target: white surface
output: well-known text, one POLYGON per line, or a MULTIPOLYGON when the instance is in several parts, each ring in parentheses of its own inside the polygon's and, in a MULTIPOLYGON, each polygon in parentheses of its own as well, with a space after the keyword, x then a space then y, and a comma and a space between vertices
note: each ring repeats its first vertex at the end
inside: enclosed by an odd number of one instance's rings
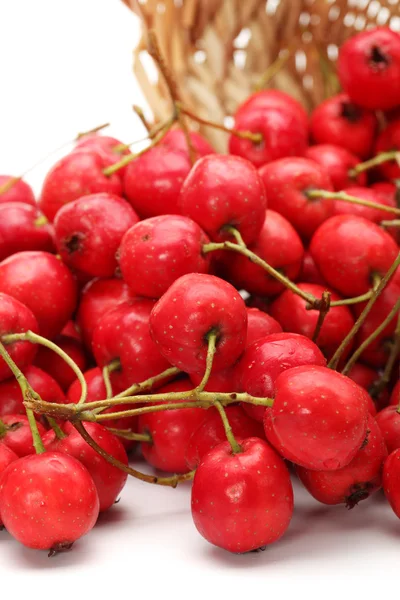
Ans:
MULTIPOLYGON (((10 583, 12 597, 47 598, 133 598, 183 598, 278 599, 289 597, 325 598, 372 598, 398 589, 400 561, 400 524, 381 496, 350 511, 341 506, 332 508, 318 504, 297 488, 295 514, 289 530, 282 540, 262 553, 243 556, 233 556, 210 546, 196 532, 190 517, 190 486, 186 484, 175 490, 160 488, 130 479, 120 502, 105 516, 91 534, 76 544, 72 552, 49 560, 46 554, 25 549, 10 539, 7 533, 0 533, 0 578, 3 594, 10 583)), ((108 120, 114 125, 106 132, 129 141, 141 137, 143 131, 131 111, 132 102, 142 103, 140 92, 131 74, 131 51, 138 34, 135 19, 118 0, 0 0, 0 82, 0 173, 19 174, 42 156, 81 131, 108 120)), ((39 168, 27 178, 38 190, 44 171, 39 168)))

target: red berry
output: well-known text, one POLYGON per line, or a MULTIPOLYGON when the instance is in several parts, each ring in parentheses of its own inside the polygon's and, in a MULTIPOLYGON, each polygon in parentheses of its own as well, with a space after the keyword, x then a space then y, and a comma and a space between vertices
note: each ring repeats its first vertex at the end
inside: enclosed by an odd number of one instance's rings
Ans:
MULTIPOLYGON (((239 363, 237 370, 237 383, 240 391, 245 391, 254 396, 263 397, 273 397, 275 392, 275 380, 284 370, 301 365, 311 365, 326 366, 326 361, 320 350, 312 341, 305 337, 294 333, 278 333, 263 338, 246 349, 239 363)), ((259 421, 263 420, 265 411, 264 407, 243 403, 243 407, 248 414, 259 421)))
MULTIPOLYGON (((272 304, 270 310, 271 315, 279 322, 284 331, 297 333, 312 339, 316 328, 319 316, 319 310, 307 310, 307 302, 290 290, 285 290, 272 304)), ((325 318, 317 339, 318 346, 327 358, 331 358, 343 340, 352 328, 355 323, 350 309, 346 306, 336 306, 330 308, 325 318)), ((297 285, 302 291, 313 295, 320 299, 327 288, 316 284, 301 283, 297 285)), ((331 291, 331 302, 338 301, 342 297, 331 291)), ((352 348, 351 342, 346 348, 341 357, 346 357, 352 348)))
MULTIPOLYGON (((8 466, 10 464, 15 461, 19 458, 13 451, 4 444, 0 443, 0 481, 2 474, 8 466)), ((3 525, 0 514, 0 529, 3 525)))
POLYGON ((282 328, 278 321, 268 314, 256 308, 247 308, 248 322, 247 332, 246 347, 250 346, 254 342, 269 335, 282 332, 282 328))
POLYGON ((276 379, 274 403, 271 409, 266 411, 264 417, 264 426, 267 438, 286 459, 306 468, 316 470, 335 470, 346 466, 355 457, 366 437, 368 413, 365 390, 346 377, 335 371, 320 366, 301 366, 286 370, 276 379))
POLYGON ((235 227, 241 234, 246 243, 253 242, 257 237, 261 229, 265 217, 266 201, 265 191, 262 181, 253 165, 249 162, 239 157, 213 154, 198 160, 183 184, 178 204, 180 213, 193 219, 212 239, 217 241, 231 237, 229 233, 224 232, 224 227, 231 226, 235 227))
POLYGON ((307 192, 314 189, 333 190, 332 185, 328 175, 323 168, 310 159, 294 157, 296 158, 285 158, 265 165, 259 171, 264 183, 270 209, 278 212, 288 220, 303 237, 309 238, 324 221, 333 214, 333 201, 321 198, 308 198, 307 192))
POLYGON ((284 534, 288 527, 293 513, 293 492, 288 470, 283 461, 265 441, 255 438, 249 438, 240 443, 243 451, 234 455, 228 442, 218 445, 205 456, 196 471, 193 484, 191 504, 194 523, 201 535, 212 544, 235 553, 243 553, 258 549, 276 541, 284 534))
POLYGON ((398 411, 398 406, 392 405, 380 411, 376 416, 376 421, 380 429, 386 444, 389 454, 400 447, 400 414, 398 411))
POLYGON ((394 388, 393 389, 390 399, 390 404, 393 405, 398 405, 400 402, 400 380, 398 380, 394 388))
POLYGON ((308 143, 308 130, 307 123, 300 111, 290 110, 284 110, 281 105, 270 105, 256 106, 254 108, 250 105, 239 110, 235 117, 235 129, 261 134, 263 140, 257 143, 231 135, 229 141, 229 150, 231 154, 240 156, 247 159, 257 167, 278 159, 289 156, 304 156, 308 143))
POLYGON ((391 236, 374 223, 357 215, 338 215, 331 218, 321 225, 312 238, 310 246, 310 251, 318 268, 328 284, 346 296, 352 297, 366 293, 373 286, 372 276, 377 275, 383 276, 393 263, 398 253, 397 245, 391 236))
POLYGON ((43 216, 36 207, 20 202, 0 203, 0 261, 17 252, 28 250, 42 250, 51 252, 55 249, 53 238, 54 233, 51 225, 46 222, 44 223, 40 220, 43 216))
POLYGON ((391 453, 386 460, 384 466, 382 483, 385 494, 396 516, 400 518, 400 449, 397 449, 391 453))
MULTIPOLYGON (((205 386, 205 391, 212 392, 228 393, 237 391, 237 383, 236 379, 238 362, 227 368, 214 372, 212 371, 205 386)), ((193 372, 189 375, 194 387, 198 386, 202 380, 204 375, 204 371, 202 372, 193 372)))
MULTIPOLYGON (((206 411, 205 417, 197 429, 193 432, 186 450, 186 461, 189 468, 196 469, 207 453, 220 443, 226 442, 226 436, 220 415, 215 408, 211 408, 206 411)), ((264 431, 261 424, 248 416, 240 406, 226 406, 225 411, 234 436, 238 439, 243 439, 253 437, 264 439, 264 431)))
MULTIPOLYGON (((123 143, 117 139, 113 137, 95 134, 90 134, 79 139, 75 148, 76 151, 89 150, 95 150, 107 158, 107 164, 111 165, 117 163, 125 156, 131 154, 130 148, 126 148, 123 150, 119 150, 118 147, 123 145, 123 143)), ((116 172, 119 177, 121 177, 126 167, 120 169, 116 172)))
POLYGON ((372 416, 376 416, 378 406, 378 411, 388 405, 389 397, 388 391, 386 389, 379 393, 377 398, 374 393, 374 398, 370 397, 374 389, 374 384, 379 378, 378 373, 373 369, 357 361, 353 366, 347 375, 354 381, 368 392, 370 398, 369 407, 369 411, 372 416))
POLYGON ((366 440, 349 464, 337 470, 318 471, 297 467, 296 471, 300 479, 312 496, 321 502, 330 505, 344 503, 348 508, 352 508, 362 500, 366 499, 381 487, 383 465, 388 453, 380 430, 374 418, 370 416, 368 420, 368 427, 366 440))
MULTIPOLYGON (((50 375, 33 365, 29 365, 22 370, 25 377, 30 385, 41 398, 45 402, 65 403, 65 397, 63 392, 59 385, 50 375)), ((25 415, 25 409, 21 389, 16 379, 13 376, 0 384, 0 416, 12 414, 21 414, 25 415)))
MULTIPOLYGON (((63 358, 50 349, 43 346, 39 348, 34 364, 41 368, 54 378, 65 392, 76 378, 75 373, 63 358)), ((86 368, 87 360, 82 343, 72 338, 59 335, 54 341, 60 349, 64 351, 77 365, 83 372, 86 368)))
POLYGON ((0 263, 0 291, 10 295, 26 305, 35 316, 39 325, 39 331, 41 335, 50 339, 57 335, 71 317, 77 303, 77 288, 76 283, 70 271, 56 256, 45 252, 33 251, 14 254, 0 263))
POLYGON ((61 332, 61 335, 66 336, 64 337, 72 338, 80 342, 82 342, 82 336, 78 326, 76 322, 71 319, 67 323, 64 327, 61 332))
MULTIPOLYGON (((378 136, 375 147, 375 154, 381 154, 379 153, 395 150, 400 150, 400 117, 394 121, 388 124, 387 126, 378 136)), ((396 160, 386 161, 379 165, 378 169, 381 175, 390 180, 400 178, 400 168, 396 160)))
POLYGON ((203 246, 210 241, 207 236, 197 224, 189 218, 177 215, 161 215, 140 222, 129 229, 123 237, 119 251, 119 262, 122 275, 133 293, 142 296, 157 298, 161 297, 175 280, 188 273, 208 273, 210 261, 210 254, 203 255, 203 246))
POLYGON ((189 157, 185 153, 163 145, 152 148, 137 159, 128 164, 123 175, 124 195, 142 219, 164 214, 179 214, 178 205, 178 198, 183 183, 191 168, 189 157))
POLYGON ((378 27, 357 34, 345 42, 340 49, 338 64, 338 73, 341 84, 350 97, 352 101, 367 109, 381 109, 385 110, 393 108, 400 104, 400 35, 387 27, 378 27))
POLYGON ((120 359, 121 367, 117 374, 118 386, 126 388, 135 383, 141 382, 167 369, 170 365, 160 353, 156 345, 150 337, 149 324, 149 319, 154 303, 151 299, 137 298, 128 303, 121 304, 113 310, 108 312, 101 320, 94 331, 93 336, 92 348, 97 364, 102 367, 116 359, 120 359))
MULTIPOLYGON (((160 144, 181 152, 189 157, 189 153, 185 133, 180 129, 175 129, 169 131, 161 140, 160 144)), ((209 154, 215 153, 215 151, 206 139, 198 133, 190 130, 189 135, 197 158, 200 158, 209 154)))
MULTIPOLYGON (((142 454, 149 464, 158 469, 174 473, 185 473, 189 471, 185 458, 187 447, 193 433, 205 418, 206 412, 200 408, 182 408, 184 409, 168 410, 139 415, 138 428, 139 433, 148 433, 151 437, 151 443, 145 442, 141 443, 142 454)), ((158 394, 191 390, 193 386, 188 378, 180 381, 173 382, 159 389, 158 394)), ((157 405, 164 402, 158 400, 157 405)))
MULTIPOLYGON (((296 280, 301 268, 304 250, 300 237, 288 220, 275 211, 267 210, 263 227, 258 238, 249 248, 253 252, 289 279, 296 280)), ((264 296, 273 296, 278 294, 284 289, 284 285, 271 276, 261 267, 255 264, 244 256, 237 253, 230 253, 226 261, 226 269, 228 278, 239 289, 244 289, 253 294, 264 296)))
POLYGON ((25 203, 36 207, 36 200, 32 189, 26 182, 21 179, 19 179, 14 183, 5 191, 1 191, 3 187, 7 187, 11 180, 16 179, 12 176, 8 175, 0 175, 0 203, 16 202, 25 203))
MULTIPOLYGON (((31 329, 34 333, 38 333, 38 324, 36 319, 31 310, 26 306, 14 298, 4 293, 0 293, 0 337, 9 334, 22 333, 31 329)), ((38 348, 29 342, 22 341, 18 341, 6 345, 6 348, 11 357, 16 363, 18 367, 22 368, 30 364, 33 360, 38 348)), ((0 382, 11 376, 11 371, 2 358, 0 358, 0 382)))
MULTIPOLYGON (((10 448, 20 457, 26 456, 34 453, 34 451, 32 435, 27 416, 22 414, 9 414, 7 415, 3 415, 1 419, 3 423, 7 427, 7 431, 2 435, 2 443, 3 443, 10 448)), ((38 422, 37 425, 40 435, 43 435, 46 431, 44 427, 38 422)))
POLYGON ((288 94, 277 89, 267 89, 252 94, 238 107, 236 114, 237 117, 244 115, 252 111, 262 110, 266 108, 273 108, 282 110, 285 113, 291 113, 297 116, 298 120, 304 123, 306 127, 308 124, 308 116, 306 111, 302 105, 298 101, 288 94))
MULTIPOLYGON (((100 512, 104 512, 113 506, 126 482, 127 474, 119 468, 113 466, 90 447, 69 422, 63 429, 67 436, 62 439, 57 438, 53 430, 48 431, 43 438, 43 442, 47 451, 64 453, 75 458, 84 465, 93 479, 98 494, 100 512)), ((128 466, 128 458, 122 442, 103 426, 96 423, 86 423, 85 428, 89 434, 103 450, 124 464, 128 466)))
MULTIPOLYGON (((373 222, 380 224, 380 221, 390 219, 390 214, 386 211, 340 200, 336 200, 334 203, 334 215, 345 214, 353 214, 367 219, 373 222)), ((389 200, 387 196, 379 193, 373 189, 360 186, 355 186, 344 189, 344 192, 349 195, 365 200, 387 206, 395 206, 394 202, 389 200)))
POLYGON ((244 302, 238 292, 228 283, 212 275, 198 274, 187 274, 175 281, 153 308, 150 318, 151 335, 161 353, 173 365, 190 373, 204 371, 208 345, 207 336, 212 333, 217 334, 216 347, 212 370, 221 370, 233 364, 241 354, 245 345, 247 329, 247 314, 244 302))
POLYGON ((376 115, 372 112, 361 108, 352 102, 347 94, 341 93, 326 100, 316 107, 311 115, 310 126, 310 133, 315 143, 320 144, 333 144, 344 147, 352 153, 365 159, 369 157, 371 153, 377 127, 377 120, 376 115))
POLYGON ((106 193, 84 196, 62 207, 57 214, 54 222, 57 248, 65 263, 74 268, 93 277, 110 277, 114 275, 117 267, 116 253, 125 232, 139 220, 136 214, 129 204, 122 198, 106 193))
POLYGON ((93 280, 86 285, 81 295, 80 302, 77 313, 77 322, 86 346, 91 349, 93 333, 97 325, 101 319, 106 313, 115 308, 120 304, 127 302, 132 298, 132 296, 126 283, 119 279, 113 278, 107 279, 93 280))
POLYGON ((359 158, 351 153, 343 147, 330 144, 320 144, 308 148, 305 154, 307 158, 317 162, 320 166, 324 168, 329 175, 334 190, 339 191, 345 188, 356 184, 362 186, 366 185, 367 180, 364 172, 355 177, 350 175, 351 169, 361 162, 359 158))
POLYGON ((302 264, 302 268, 301 272, 298 277, 299 281, 307 283, 316 284, 324 287, 325 289, 326 285, 325 282, 316 265, 312 256, 309 251, 305 251, 302 264))
POLYGON ((47 452, 43 454, 27 456, 9 465, 2 477, 0 488, 0 510, 2 519, 8 532, 21 543, 29 548, 57 551, 68 549, 78 539, 90 531, 96 523, 99 511, 99 500, 93 480, 85 467, 73 457, 56 452, 47 452))

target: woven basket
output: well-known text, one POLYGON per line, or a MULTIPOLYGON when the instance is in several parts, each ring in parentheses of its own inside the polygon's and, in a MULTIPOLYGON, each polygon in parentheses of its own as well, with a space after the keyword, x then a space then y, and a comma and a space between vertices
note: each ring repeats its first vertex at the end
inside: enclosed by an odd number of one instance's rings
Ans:
MULTIPOLYGON (((153 78, 145 67, 151 59, 146 55, 148 27, 155 31, 162 54, 175 77, 183 103, 201 117, 223 122, 249 94, 259 87, 273 87, 285 91, 301 101, 306 108, 310 109, 338 89, 335 68, 338 48, 346 38, 359 31, 375 25, 388 25, 396 30, 400 29, 400 0, 124 0, 143 20, 143 32, 140 44, 134 51, 134 71, 157 121, 164 121, 171 113, 171 106, 163 77, 153 78)), ((206 127, 200 129, 217 150, 224 151, 226 143, 226 134, 206 127)))

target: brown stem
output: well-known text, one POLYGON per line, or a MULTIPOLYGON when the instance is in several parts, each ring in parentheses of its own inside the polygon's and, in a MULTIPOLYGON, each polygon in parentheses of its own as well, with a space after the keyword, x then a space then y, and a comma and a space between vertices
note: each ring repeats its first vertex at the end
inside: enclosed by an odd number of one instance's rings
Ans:
POLYGON ((181 475, 173 475, 169 477, 161 477, 148 475, 140 472, 126 465, 109 454, 100 446, 97 443, 89 434, 82 423, 77 422, 73 425, 86 442, 101 456, 112 465, 119 469, 136 478, 149 483, 172 487, 175 488, 181 482, 192 479, 194 475, 194 471, 181 475))
POLYGON ((375 399, 378 399, 380 394, 386 387, 390 381, 393 370, 397 359, 400 354, 400 314, 397 319, 397 323, 390 350, 389 356, 382 374, 377 381, 375 381, 369 390, 370 395, 375 399))
POLYGON ((390 206, 385 205, 375 202, 367 200, 354 196, 350 195, 343 191, 333 192, 324 190, 320 190, 309 190, 306 194, 310 199, 319 198, 338 200, 380 210, 386 212, 395 214, 400 215, 400 209, 390 206))
POLYGON ((374 290, 372 295, 367 304, 358 318, 350 331, 344 339, 329 362, 328 365, 329 368, 336 369, 343 352, 348 344, 354 337, 361 327, 372 308, 377 299, 393 275, 400 263, 400 252, 390 268, 374 290))
POLYGON ((110 123, 105 123, 84 132, 80 133, 77 134, 75 140, 76 141, 80 140, 83 137, 85 137, 89 135, 94 134, 110 126, 110 123))
POLYGON ((141 107, 137 105, 134 104, 132 107, 133 110, 140 120, 147 131, 149 134, 151 130, 151 126, 148 122, 141 107))
POLYGON ((325 319, 330 309, 331 303, 331 293, 328 291, 324 291, 322 294, 321 303, 317 323, 313 334, 312 341, 316 344, 320 333, 325 319))
POLYGON ((393 220, 384 220, 380 222, 380 224, 383 228, 396 227, 400 227, 400 219, 397 219, 393 220))
POLYGON ((353 168, 349 172, 350 177, 355 177, 359 174, 365 171, 375 167, 388 161, 395 160, 399 163, 400 161, 400 152, 393 150, 387 152, 383 152, 368 160, 364 162, 358 164, 353 168))
POLYGON ((271 80, 283 67, 291 56, 293 48, 288 48, 270 64, 259 79, 255 87, 255 91, 260 91, 266 87, 271 80))

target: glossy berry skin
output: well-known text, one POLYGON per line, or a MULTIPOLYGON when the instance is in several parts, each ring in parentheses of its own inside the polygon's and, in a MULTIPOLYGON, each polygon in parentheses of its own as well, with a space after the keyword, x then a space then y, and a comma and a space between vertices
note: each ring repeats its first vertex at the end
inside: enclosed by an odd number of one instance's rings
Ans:
MULTIPOLYGON (((129 148, 122 150, 117 150, 119 146, 124 145, 121 141, 113 137, 95 134, 90 134, 79 139, 75 148, 76 151, 89 150, 94 150, 107 157, 108 161, 110 165, 120 161, 123 157, 132 154, 129 148)), ((121 178, 125 167, 117 171, 116 174, 121 178)))
POLYGON ((383 276, 393 263, 398 253, 397 245, 391 236, 374 223, 364 218, 353 215, 338 215, 331 218, 321 225, 312 238, 310 246, 310 251, 319 270, 327 283, 345 296, 352 297, 366 293, 372 287, 372 278, 374 274, 383 276))
POLYGON ((52 226, 48 223, 42 223, 39 219, 43 217, 37 207, 21 202, 12 202, 8 203, 0 203, 0 261, 17 252, 28 250, 42 250, 52 252, 55 248, 53 238, 54 234, 52 226))
POLYGON ((93 334, 92 349, 98 366, 103 367, 116 359, 120 359, 121 367, 116 376, 118 385, 125 389, 134 383, 139 383, 162 372, 170 366, 169 362, 164 358, 150 336, 149 325, 149 319, 154 303, 151 299, 138 298, 128 303, 122 304, 105 315, 98 324, 93 334))
MULTIPOLYGON (((174 129, 168 131, 166 135, 161 139, 160 144, 181 152, 189 158, 189 153, 185 134, 182 129, 174 129)), ((197 159, 210 154, 214 154, 215 150, 203 136, 196 132, 190 130, 189 134, 194 151, 197 159)))
POLYGON ((9 184, 10 180, 14 179, 14 177, 9 175, 0 175, 0 204, 4 203, 13 202, 25 203, 32 206, 36 206, 36 200, 32 188, 26 182, 21 179, 18 180, 5 191, 1 191, 1 189, 9 184))
MULTIPOLYGON (((19 458, 13 451, 4 444, 0 443, 0 480, 2 474, 8 466, 19 458)), ((0 515, 0 529, 3 525, 0 515)))
MULTIPOLYGON (((273 397, 275 393, 275 381, 280 374, 287 369, 301 365, 313 365, 326 366, 326 360, 320 350, 309 338, 293 333, 280 333, 267 336, 247 348, 239 362, 237 369, 237 379, 239 391, 245 391, 254 396, 263 397, 273 397)), ((243 408, 252 418, 262 422, 266 408, 244 403, 243 408)))
POLYGON ((69 269, 54 255, 39 251, 16 253, 0 263, 0 292, 6 293, 24 303, 32 312, 36 318, 39 325, 39 333, 43 336, 51 339, 57 335, 71 317, 77 303, 77 288, 76 283, 69 269))
MULTIPOLYGON (((31 310, 26 306, 11 296, 0 292, 0 337, 7 334, 22 333, 28 330, 38 333, 38 324, 36 319, 31 310)), ((31 363, 36 355, 37 349, 31 342, 18 341, 6 345, 6 349, 19 368, 25 367, 31 363)), ((0 382, 12 376, 11 371, 2 358, 0 358, 0 382)))
POLYGON ((122 240, 119 250, 119 263, 122 275, 129 286, 133 294, 153 298, 160 298, 175 280, 188 273, 207 273, 210 265, 211 256, 202 252, 204 244, 208 243, 209 239, 200 227, 189 218, 178 215, 161 215, 137 223, 126 232, 122 240))
MULTIPOLYGON (((152 439, 152 443, 142 442, 141 447, 143 456, 149 464, 158 469, 173 473, 185 473, 189 471, 186 461, 186 450, 193 433, 206 417, 206 411, 201 408, 183 408, 185 409, 168 410, 140 415, 138 421, 138 432, 143 433, 149 433, 152 439)), ((183 392, 194 388, 189 378, 173 382, 159 389, 157 393, 183 392)), ((157 404, 164 403, 158 399, 157 404)))
MULTIPOLYGON (((312 339, 316 328, 319 315, 319 310, 307 310, 305 301, 290 290, 286 290, 271 304, 270 313, 280 324, 284 331, 301 334, 312 339)), ((318 346, 327 358, 331 358, 354 324, 354 319, 350 310, 347 306, 338 306, 330 308, 325 318, 317 339, 318 346)), ((305 284, 301 283, 297 285, 302 291, 313 295, 317 298, 321 298, 323 293, 328 288, 314 284, 305 284)), ((331 302, 337 301, 342 298, 335 292, 331 292, 331 302)), ((353 344, 349 344, 341 357, 347 357, 353 344)))
POLYGON ((283 331, 279 322, 270 315, 256 308, 247 308, 248 323, 247 330, 246 347, 250 346, 253 343, 266 336, 277 333, 281 333, 283 331))
POLYGON ((139 219, 132 207, 122 198, 106 193, 84 196, 62 207, 57 214, 54 223, 57 248, 62 258, 66 264, 92 277, 112 277, 115 273, 117 266, 116 254, 123 236, 139 219))
POLYGON ((296 472, 303 484, 313 497, 325 504, 331 505, 344 503, 349 508, 353 508, 360 501, 366 499, 380 488, 382 483, 382 477, 383 465, 388 453, 382 434, 374 418, 370 416, 368 420, 368 427, 366 440, 355 456, 348 465, 336 470, 318 471, 297 467, 296 472))
POLYGON ((241 234, 246 243, 252 243, 257 237, 263 224, 267 202, 263 183, 253 165, 248 161, 236 156, 212 154, 197 161, 191 170, 182 187, 178 204, 179 212, 194 220, 215 242, 224 239, 231 239, 231 235, 224 231, 224 227, 233 225, 241 234))
POLYGON ((400 448, 400 414, 397 405, 391 405, 380 411, 376 416, 376 421, 384 438, 389 454, 400 448))
MULTIPOLYGON (((50 375, 60 386, 66 392, 75 379, 76 375, 69 365, 62 358, 49 348, 41 346, 35 358, 34 364, 50 375)), ((58 347, 62 349, 77 365, 81 371, 85 371, 88 361, 82 343, 70 337, 59 335, 54 340, 58 347)))
POLYGON ((229 442, 217 445, 205 456, 196 471, 193 483, 191 501, 192 515, 196 528, 203 537, 212 544, 234 553, 243 553, 262 548, 278 540, 288 528, 293 512, 293 492, 288 470, 284 462, 266 442, 257 438, 248 438, 241 442, 242 452, 233 455, 229 442))
POLYGON ((305 154, 306 158, 310 159, 318 163, 329 175, 334 190, 339 191, 351 186, 356 185, 366 186, 367 181, 366 173, 361 173, 356 177, 350 176, 350 171, 362 161, 358 157, 342 147, 331 144, 319 144, 308 148, 305 154))
POLYGON ((282 456, 298 465, 314 470, 335 470, 346 466, 355 457, 366 437, 368 410, 365 395, 365 390, 346 377, 325 367, 311 366, 299 366, 284 371, 275 381, 275 390, 274 403, 271 409, 266 411, 264 417, 264 427, 267 438, 276 448, 282 456))
MULTIPOLYGON (((388 125, 377 137, 375 148, 375 154, 381 154, 379 153, 400 149, 400 117, 388 125)), ((382 163, 378 168, 379 173, 388 180, 396 179, 400 177, 400 168, 396 161, 394 160, 382 163)))
MULTIPOLYGON (((27 416, 22 414, 7 415, 3 415, 1 419, 8 429, 2 437, 2 442, 11 449, 20 457, 26 456, 34 453, 33 440, 27 416)), ((39 422, 37 424, 40 435, 43 435, 46 430, 39 422)))
POLYGON ((312 256, 308 250, 306 250, 303 257, 302 268, 300 273, 298 277, 298 280, 305 283, 316 284, 321 286, 326 287, 326 284, 316 265, 314 260, 312 256))
POLYGON ((254 111, 262 110, 268 108, 273 108, 281 110, 282 112, 294 114, 305 126, 308 126, 308 116, 303 106, 294 98, 288 94, 277 89, 266 89, 252 94, 239 106, 236 113, 236 118, 254 111))
POLYGON ((56 163, 48 173, 43 184, 39 205, 42 211, 52 222, 61 207, 85 195, 103 193, 114 194, 118 196, 122 196, 122 186, 120 177, 116 172, 110 176, 104 175, 103 170, 111 163, 104 154, 91 149, 82 149, 82 151, 76 151, 69 154, 56 163))
POLYGON ((355 103, 362 107, 370 109, 387 110, 395 107, 400 104, 400 34, 386 27, 378 27, 360 33, 352 37, 344 43, 340 49, 338 63, 338 74, 341 85, 355 103))
MULTIPOLYGON (((71 424, 67 423, 63 429, 67 435, 62 439, 58 439, 53 430, 48 431, 43 438, 44 445, 47 451, 64 453, 75 458, 86 467, 93 480, 96 487, 99 499, 99 511, 103 512, 111 508, 119 496, 127 480, 127 474, 123 471, 108 462, 89 446, 71 424)), ((86 430, 99 446, 109 454, 124 464, 128 466, 128 457, 121 441, 103 426, 97 423, 84 423, 86 430)))
POLYGON ((393 389, 392 393, 390 397, 390 405, 396 405, 400 403, 400 381, 399 379, 393 389))
POLYGON ((388 457, 385 462, 383 472, 383 488, 385 495, 389 502, 396 516, 400 518, 400 449, 395 449, 388 457))
POLYGON ((127 165, 123 177, 124 196, 130 203, 141 219, 152 217, 163 214, 180 214, 178 208, 178 198, 183 183, 191 168, 189 157, 180 151, 164 145, 160 145, 152 148, 137 159, 127 165))
POLYGON ((242 109, 235 115, 235 129, 262 134, 262 141, 257 143, 231 135, 229 139, 229 153, 237 155, 248 160, 258 167, 278 159, 289 156, 304 156, 308 143, 308 129, 307 124, 303 117, 297 111, 283 110, 280 106, 268 106, 254 108, 250 106, 246 109, 242 109))
MULTIPOLYGON (((375 223, 379 224, 383 220, 391 219, 390 213, 376 208, 372 208, 339 200, 334 200, 334 215, 345 214, 352 214, 363 217, 375 223)), ((387 206, 395 207, 394 199, 389 199, 387 195, 381 194, 373 189, 360 186, 354 186, 343 190, 345 193, 355 197, 387 206)))
MULTIPOLYGON (((291 280, 296 280, 300 272, 304 253, 304 248, 299 236, 294 228, 285 217, 272 210, 267 210, 263 227, 256 242, 250 245, 249 249, 281 273, 291 280)), ((250 293, 267 297, 276 295, 285 289, 284 285, 271 276, 261 267, 238 253, 231 252, 226 260, 226 270, 228 279, 239 289, 244 289, 250 293)))
POLYGON ((307 191, 314 189, 333 190, 332 185, 327 173, 313 161, 309 159, 296 157, 280 159, 262 167, 259 171, 265 186, 270 209, 278 212, 292 224, 301 236, 308 239, 318 227, 322 223, 333 214, 333 201, 321 198, 308 198, 307 191))
POLYGON ((173 365, 189 373, 204 371, 208 345, 207 336, 211 333, 217 333, 216 350, 213 362, 213 370, 217 371, 228 367, 236 361, 245 347, 247 330, 247 314, 244 302, 238 292, 228 283, 212 275, 200 274, 188 274, 176 280, 168 290, 155 305, 150 316, 150 329, 152 337, 162 355, 173 365))
POLYGON ((93 480, 85 467, 73 457, 56 452, 47 452, 42 454, 25 457, 11 464, 3 474, 0 487, 0 510, 4 524, 8 532, 21 543, 30 548, 55 551, 69 548, 75 541, 90 531, 96 523, 99 511, 99 500, 93 480))
POLYGON ((377 415, 377 410, 381 410, 388 405, 389 399, 389 393, 386 389, 379 393, 377 398, 375 393, 372 399, 372 394, 374 391, 374 384, 379 377, 377 371, 367 366, 360 362, 356 362, 347 375, 349 377, 368 392, 370 398, 369 407, 369 411, 372 416, 377 415))
MULTIPOLYGON (((226 393, 238 391, 236 377, 237 379, 237 370, 238 362, 229 367, 215 372, 212 371, 204 389, 209 392, 226 392, 226 393)), ((198 386, 203 379, 204 371, 202 372, 193 372, 189 374, 191 380, 194 386, 198 386)))
MULTIPOLYGON (((400 286, 393 278, 387 285, 377 299, 358 332, 355 341, 357 347, 367 339, 385 319, 393 308, 400 295, 400 286)), ((387 325, 384 329, 368 346, 362 354, 360 359, 375 368, 384 367, 388 358, 390 350, 390 342, 395 332, 397 316, 395 316, 387 325)), ((356 316, 360 315, 366 303, 358 303, 353 309, 356 316)))
MULTIPOLYGON (((32 364, 21 370, 30 385, 42 399, 43 401, 61 403, 65 403, 65 396, 57 381, 48 374, 32 364)), ((12 414, 14 415, 19 414, 25 415, 25 410, 22 393, 19 384, 12 375, 10 378, 0 383, 0 416, 12 414)))
MULTIPOLYGON (((226 434, 218 411, 214 408, 211 408, 206 411, 205 417, 197 429, 193 432, 186 450, 186 462, 189 469, 196 469, 207 453, 220 443, 226 442, 226 434)), ((244 411, 242 407, 237 405, 234 405, 225 407, 225 411, 235 439, 244 439, 254 437, 262 439, 265 437, 263 428, 261 424, 248 416, 244 411)))
POLYGON ((310 121, 310 133, 313 140, 316 144, 333 144, 344 147, 352 153, 364 159, 368 158, 371 154, 378 123, 374 112, 363 109, 353 103, 347 94, 341 93, 326 100, 317 106, 312 113, 310 121))
POLYGON ((77 323, 86 346, 91 349, 92 336, 95 328, 103 316, 110 310, 115 309, 118 305, 130 300, 132 296, 126 283, 120 279, 114 278, 104 279, 93 280, 86 285, 81 294, 77 314, 77 323))

